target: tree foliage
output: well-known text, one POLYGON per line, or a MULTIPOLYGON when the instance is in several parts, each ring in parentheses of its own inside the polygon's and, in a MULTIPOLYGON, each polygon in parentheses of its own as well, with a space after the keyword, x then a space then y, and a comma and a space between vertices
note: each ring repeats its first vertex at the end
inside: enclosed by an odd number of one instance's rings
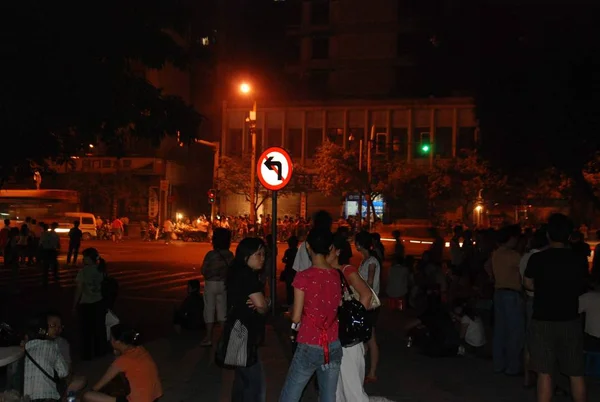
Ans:
POLYGON ((429 197, 434 206, 440 203, 444 203, 455 208, 462 207, 464 221, 468 219, 480 195, 487 198, 504 187, 506 180, 491 170, 489 163, 485 161, 475 152, 470 152, 459 158, 438 161, 430 172, 429 177, 429 197))
MULTIPOLYGON (((234 194, 243 196, 250 205, 251 197, 250 159, 246 158, 238 158, 223 156, 220 160, 217 185, 218 191, 222 194, 234 194)), ((255 183, 254 200, 256 213, 266 200, 271 197, 272 192, 267 190, 262 187, 257 177, 255 183)), ((285 189, 278 191, 278 196, 285 196, 289 195, 289 189, 285 189)))
POLYGON ((186 31, 186 12, 179 1, 135 0, 124 2, 109 0, 92 6, 71 0, 56 3, 39 0, 25 0, 6 4, 4 10, 6 18, 0 31, 4 40, 0 98, 0 129, 7 140, 5 144, 9 150, 0 163, 0 177, 5 178, 20 170, 29 174, 31 164, 43 165, 47 159, 64 160, 80 151, 83 146, 100 141, 117 146, 125 134, 147 139, 157 143, 166 135, 174 135, 179 131, 184 141, 195 136, 200 119, 199 115, 179 97, 166 95, 162 90, 151 85, 143 76, 144 67, 159 69, 169 63, 180 67, 186 64, 186 50, 178 41, 178 34, 186 31))

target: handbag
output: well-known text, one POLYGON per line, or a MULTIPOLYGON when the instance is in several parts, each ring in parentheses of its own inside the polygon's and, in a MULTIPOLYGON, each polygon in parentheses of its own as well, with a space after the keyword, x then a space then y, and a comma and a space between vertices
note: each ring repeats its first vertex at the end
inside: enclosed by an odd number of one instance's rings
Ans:
POLYGON ((48 378, 55 383, 57 391, 61 397, 65 395, 68 387, 67 378, 60 378, 55 370, 53 376, 52 376, 38 364, 36 360, 33 359, 26 349, 24 352, 26 357, 48 378))
POLYGON ((223 332, 217 344, 215 356, 215 363, 222 368, 249 367, 255 364, 258 360, 257 345, 252 341, 249 328, 238 318, 233 318, 233 307, 229 312, 227 321, 224 327, 223 332))
MULTIPOLYGON (((375 292, 368 284, 365 279, 361 277, 365 282, 365 283, 371 292, 371 304, 369 310, 373 310, 381 306, 381 302, 378 296, 375 292)), ((350 290, 352 291, 352 295, 356 300, 360 300, 360 296, 358 292, 350 285, 348 285, 350 290)), ((342 272, 344 272, 345 268, 349 266, 347 265, 342 268, 342 272)))
POLYGON ((338 333, 340 341, 343 347, 350 347, 362 342, 366 342, 371 338, 372 332, 372 326, 366 308, 356 299, 350 293, 350 288, 342 272, 338 270, 341 280, 342 303, 338 308, 339 331, 338 333))
MULTIPOLYGON (((368 284, 366 279, 361 276, 361 277, 365 282, 365 283, 371 292, 371 304, 369 308, 369 310, 373 310, 380 307, 381 306, 381 302, 378 296, 372 288, 368 284)), ((349 286, 353 293, 353 297, 358 300, 360 296, 359 295, 357 291, 351 286, 349 286)), ((347 266, 346 266, 342 269, 342 273, 344 270, 347 266)))

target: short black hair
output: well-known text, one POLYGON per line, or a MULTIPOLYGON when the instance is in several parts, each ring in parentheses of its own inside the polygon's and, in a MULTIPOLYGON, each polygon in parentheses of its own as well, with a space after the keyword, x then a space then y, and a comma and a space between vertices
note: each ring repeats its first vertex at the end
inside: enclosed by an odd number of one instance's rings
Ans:
POLYGON ((319 210, 314 214, 313 219, 313 228, 317 229, 330 230, 333 224, 333 219, 330 213, 324 210, 319 210))
POLYGON ((131 328, 127 328, 120 324, 117 324, 111 327, 111 334, 115 341, 119 341, 127 345, 136 346, 141 345, 141 337, 140 333, 136 330, 131 328))
POLYGON ((321 228, 313 228, 308 234, 306 241, 314 253, 322 255, 328 255, 330 251, 331 247, 333 243, 333 235, 331 231, 327 229, 321 228))
POLYGON ((216 228, 213 232, 212 243, 213 247, 218 250, 229 250, 231 243, 231 232, 229 229, 221 228, 216 228))
POLYGON ((565 215, 560 213, 553 213, 549 218, 547 227, 548 235, 551 241, 563 243, 567 243, 571 234, 573 230, 573 224, 571 220, 565 215))

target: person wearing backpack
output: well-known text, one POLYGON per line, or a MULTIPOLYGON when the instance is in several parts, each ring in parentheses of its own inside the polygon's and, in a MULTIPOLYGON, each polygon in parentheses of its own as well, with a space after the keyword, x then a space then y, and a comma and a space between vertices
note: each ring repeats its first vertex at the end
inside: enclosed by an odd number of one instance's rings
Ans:
POLYGON ((98 251, 94 248, 88 248, 83 251, 83 260, 84 266, 78 273, 76 277, 76 286, 75 295, 73 303, 73 313, 77 315, 81 328, 81 334, 82 338, 81 347, 82 360, 90 360, 95 357, 105 356, 108 344, 106 334, 106 328, 105 324, 107 308, 102 293, 102 288, 105 277, 103 270, 104 260, 100 258, 98 251))
POLYGON ((225 282, 227 278, 228 269, 234 258, 233 253, 229 250, 231 243, 231 231, 223 228, 214 228, 212 240, 213 249, 207 253, 203 261, 201 271, 204 277, 205 282, 204 289, 204 318, 206 325, 206 334, 200 345, 207 347, 212 345, 212 332, 215 321, 215 315, 218 322, 222 324, 225 322, 227 313, 227 296, 225 282))

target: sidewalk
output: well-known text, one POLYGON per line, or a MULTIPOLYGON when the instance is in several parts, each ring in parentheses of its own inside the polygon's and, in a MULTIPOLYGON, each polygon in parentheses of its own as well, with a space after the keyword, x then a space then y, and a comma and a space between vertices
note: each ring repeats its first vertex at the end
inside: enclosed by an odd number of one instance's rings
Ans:
MULTIPOLYGON (((222 370, 214 364, 214 349, 210 348, 200 347, 201 333, 197 332, 189 332, 179 336, 175 335, 150 342, 144 345, 152 355, 158 365, 163 387, 164 396, 159 401, 164 402, 190 402, 198 400, 220 402, 229 402, 234 374, 232 370, 222 370)), ((278 400, 279 394, 286 376, 289 363, 273 328, 268 325, 266 334, 265 347, 261 348, 259 354, 264 365, 267 382, 267 398, 269 402, 278 400)), ((101 377, 115 357, 107 356, 90 362, 83 362, 75 363, 74 369, 78 375, 85 375, 88 380, 88 385, 93 386, 101 377)), ((306 402, 314 399, 304 398, 306 402)))
MULTIPOLYGON (((384 309, 380 316, 377 334, 380 350, 379 379, 377 383, 366 385, 366 391, 371 396, 383 396, 397 402, 526 402, 535 401, 535 389, 523 390, 521 377, 511 377, 493 374, 492 361, 469 357, 457 358, 428 358, 421 355, 413 348, 407 348, 401 329, 407 317, 402 313, 384 309)), ((233 378, 233 371, 220 369, 213 363, 214 349, 198 347, 202 335, 196 332, 159 339, 145 345, 159 366, 164 392, 161 402, 184 402, 201 401, 229 402, 233 378)), ((289 324, 283 317, 267 327, 265 347, 260 349, 261 359, 264 365, 267 385, 267 402, 277 402, 288 370, 291 353, 288 335, 289 324)), ((114 358, 108 356, 95 361, 75 364, 75 373, 87 376, 90 387, 99 379, 114 358)), ((588 378, 589 400, 600 400, 600 381, 588 378)), ((317 402, 316 392, 312 383, 306 389, 302 402, 317 402)), ((555 397, 554 402, 571 401, 569 397, 555 397)))

